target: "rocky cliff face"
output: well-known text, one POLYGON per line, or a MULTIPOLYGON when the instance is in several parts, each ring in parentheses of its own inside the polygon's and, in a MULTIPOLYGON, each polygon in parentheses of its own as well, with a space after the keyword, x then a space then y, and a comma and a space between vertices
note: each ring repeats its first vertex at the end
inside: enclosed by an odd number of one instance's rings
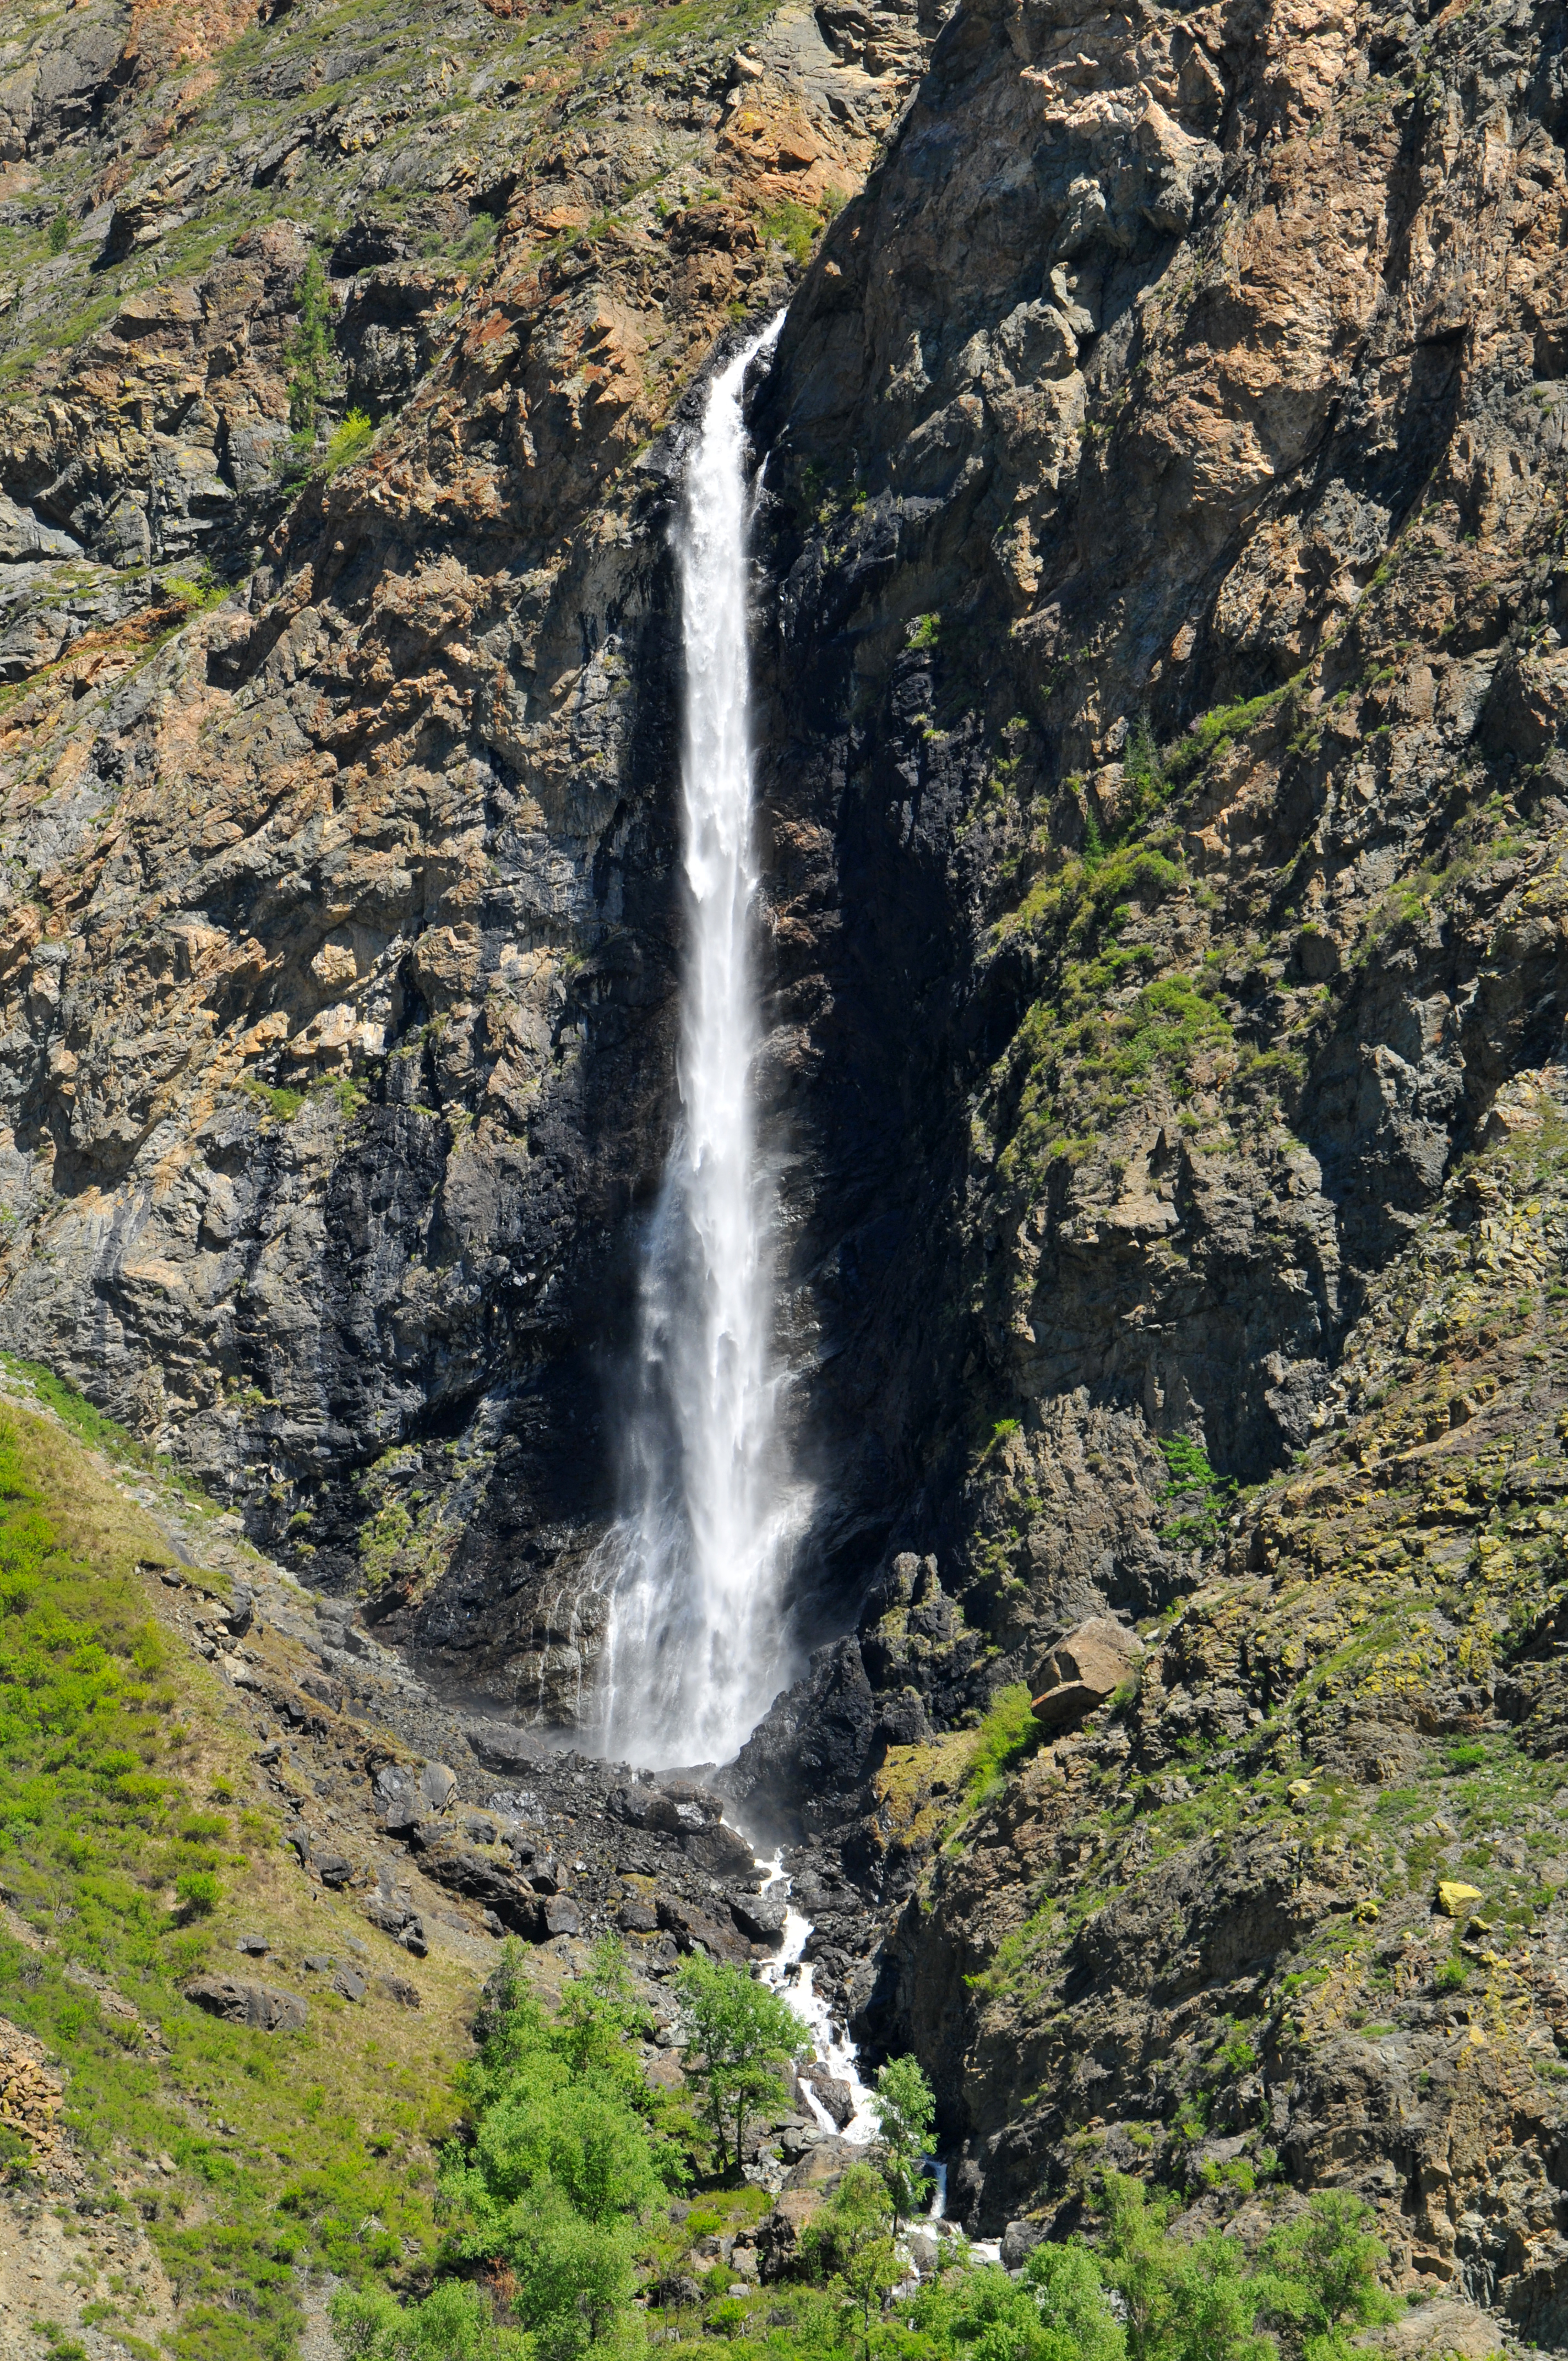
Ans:
POLYGON ((1157 1435, 1199 1432, 1224 1471, 1253 1478, 1307 1444, 1334 1412, 1334 1365, 1368 1280, 1408 1235, 1509 1072, 1552 1054, 1563 1014, 1557 937, 1533 911, 1561 803, 1557 559, 1563 485, 1555 353, 1563 310, 1557 34, 1544 20, 1274 18, 1243 12, 1106 19, 1047 7, 955 17, 894 150, 796 301, 765 399, 781 593, 774 638, 782 1000, 819 1090, 805 1116, 819 1151, 864 1115, 829 1205, 839 1259, 848 1193, 880 1242, 838 1278, 831 1388, 895 1458, 907 1534, 963 1568, 967 1620, 1019 1663, 1058 1613, 1158 1603, 1181 1570, 1157 1536, 1157 1435))
POLYGON ((445 16, 303 9, 239 28, 140 15, 43 12, 15 45, 8 215, 23 257, 1 475, 12 515, 5 1045, 9 1120, 6 1341, 67 1369, 201 1471, 326 1587, 369 1590, 499 1701, 572 1712, 593 1608, 577 1570, 614 1483, 601 1380, 624 1336, 634 1213, 657 1176, 668 1118, 672 973, 668 444, 649 445, 732 313, 780 304, 821 221, 856 186, 921 46, 903 13, 519 16, 464 5, 445 16), (339 369, 314 446, 289 427, 298 315, 313 244, 333 287, 339 369), (389 423, 361 465, 334 423, 353 402, 389 423))
POLYGON ((685 398, 716 341, 794 296, 754 425, 766 456, 759 658, 770 1024, 763 1095, 786 1203, 781 1323, 818 1514, 813 1617, 832 1637, 730 1773, 750 1812, 806 1838, 826 1960, 874 2041, 914 2044, 940 2076, 969 2219, 1065 2221, 1097 2158, 1160 2169, 1211 2209, 1245 2208, 1260 2174, 1352 2178, 1383 2205, 1400 2274, 1444 2280, 1562 2339, 1553 1916, 1557 1205, 1568 812, 1563 536, 1568 72, 1557 11, 1237 5, 1127 13, 966 0, 949 18, 845 8, 378 17, 374 42, 342 12, 211 20, 176 57, 160 11, 38 13, 8 59, 5 229, 18 251, 5 445, 9 908, 3 941, 9 1207, 0 1326, 228 1491, 257 1534, 490 1710, 569 1721, 590 1683, 630 1270, 668 1124, 674 956, 670 500, 685 398), (1141 1629, 1145 1656, 977 1806, 968 1724, 1089 1620, 1141 1629), (290 439, 291 339, 313 244, 334 282, 341 373, 313 452, 290 439), (367 456, 330 434, 349 401, 378 424, 367 456))

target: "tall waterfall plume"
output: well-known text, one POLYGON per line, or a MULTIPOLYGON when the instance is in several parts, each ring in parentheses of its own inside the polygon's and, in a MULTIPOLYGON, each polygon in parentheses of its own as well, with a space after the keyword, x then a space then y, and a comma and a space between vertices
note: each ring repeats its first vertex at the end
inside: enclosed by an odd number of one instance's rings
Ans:
POLYGON ((783 1592, 804 1503, 779 1451, 773 1340, 773 1197, 759 1159, 753 1065, 761 1037, 752 941, 757 879, 753 851, 749 631, 749 533, 751 501, 742 399, 749 368, 777 338, 782 314, 715 379, 687 463, 677 547, 684 657, 683 829, 688 920, 677 1071, 680 1109, 643 1265, 636 1402, 627 1440, 625 1510, 609 1545, 616 1556, 602 1683, 606 1750, 647 1764, 727 1760, 792 1673, 783 1592))

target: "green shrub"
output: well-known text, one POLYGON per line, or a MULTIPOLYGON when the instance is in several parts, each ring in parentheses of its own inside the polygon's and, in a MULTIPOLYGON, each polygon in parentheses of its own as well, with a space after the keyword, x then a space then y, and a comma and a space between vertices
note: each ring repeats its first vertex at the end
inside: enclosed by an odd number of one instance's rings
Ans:
POLYGON ((328 444, 324 463, 325 471, 330 474, 358 460, 368 449, 374 439, 375 426, 367 412, 357 408, 351 408, 333 433, 328 444))
POLYGON ((968 1811, 977 1810, 1002 1790, 1008 1770, 1037 1743, 1041 1730, 1033 1714, 1030 1692, 1026 1686, 1015 1683, 998 1692, 980 1726, 977 1747, 968 1770, 965 1799, 968 1811))
POLYGON ((1165 1501, 1185 1499, 1195 1503, 1182 1514, 1168 1519, 1161 1526, 1161 1536, 1178 1548, 1209 1548, 1218 1543, 1237 1489, 1234 1480, 1219 1477, 1201 1447, 1184 1435, 1158 1438, 1158 1447, 1166 1462, 1168 1479, 1160 1495, 1165 1501))
POLYGON ((296 436, 313 437, 319 407, 331 390, 334 374, 331 302, 320 253, 312 247, 297 291, 298 309, 295 324, 285 346, 290 408, 290 424, 296 436))
POLYGON ((761 225, 764 236, 780 241, 797 265, 803 266, 807 262, 823 222, 817 213, 795 200, 784 198, 763 216, 761 225))
POLYGON ((1279 688, 1267 691, 1252 699, 1214 709, 1198 719, 1187 734, 1164 750, 1161 767, 1171 786, 1184 784, 1214 757, 1223 753, 1235 738, 1245 736, 1290 697, 1305 675, 1298 675, 1279 688))
POLYGON ((404 2307, 384 2290, 340 2290, 331 2303, 331 2320, 345 2361, 532 2361, 534 2339, 522 2330, 509 2327, 498 2320, 494 2301, 487 2290, 470 2282, 448 2280, 436 2287, 422 2301, 404 2307))
POLYGON ((175 1882, 176 1905, 187 1918, 198 1918, 211 1916, 222 1895, 219 1882, 214 1872, 203 1870, 188 1870, 180 1873, 175 1882))

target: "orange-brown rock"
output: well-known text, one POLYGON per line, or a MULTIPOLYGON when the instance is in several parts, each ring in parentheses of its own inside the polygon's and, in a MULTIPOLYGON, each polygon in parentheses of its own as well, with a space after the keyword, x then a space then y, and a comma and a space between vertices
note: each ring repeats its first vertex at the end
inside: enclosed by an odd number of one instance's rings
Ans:
POLYGON ((1108 1619, 1100 1618, 1085 1622, 1055 1647, 1035 1670, 1030 1685, 1039 1692, 1033 1698, 1034 1717, 1046 1730, 1070 1727, 1113 1695, 1134 1672, 1144 1652, 1135 1633, 1108 1619))

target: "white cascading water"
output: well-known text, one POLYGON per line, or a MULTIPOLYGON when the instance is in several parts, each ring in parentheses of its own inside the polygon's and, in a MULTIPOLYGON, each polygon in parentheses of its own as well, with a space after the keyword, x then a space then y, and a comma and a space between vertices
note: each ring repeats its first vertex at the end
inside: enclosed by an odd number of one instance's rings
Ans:
MULTIPOLYGON (((760 1969, 761 1979, 781 1995, 811 2033, 816 2058, 827 2065, 830 2077, 849 2087, 853 2111, 839 2135, 855 2145, 866 2144, 877 2136, 879 2128, 871 2090, 860 2075, 858 2052, 844 2026, 835 2020, 828 2003, 814 1989, 813 1965, 802 1957, 812 1931, 811 1923, 787 1904, 783 1939, 775 1958, 760 1969)), ((809 2082, 803 2081, 799 2088, 820 2128, 830 2134, 839 2129, 809 2082)), ((781 1885, 787 1898, 790 1884, 780 1856, 755 1864, 768 1872, 762 1892, 776 1891, 781 1885)))
POLYGON ((742 397, 750 365, 777 339, 782 314, 713 381, 686 468, 678 547, 685 679, 682 797, 689 922, 677 1070, 680 1108, 643 1270, 638 1392, 626 1447, 626 1509, 608 1545, 615 1557, 602 1682, 605 1751, 642 1765, 724 1761, 733 1755, 793 1671, 783 1595, 791 1543, 805 1509, 777 1451, 773 1350, 773 1199, 758 1157, 752 1070, 761 1035, 752 948, 755 891, 748 630, 751 505, 742 397))
MULTIPOLYGON (((813 1966, 803 1956, 812 1931, 811 1924, 787 1903, 791 1885, 780 1854, 769 1860, 757 1859, 755 1866, 767 1872, 762 1891, 776 1893, 782 1887, 786 1905, 783 1939, 775 1958, 759 1970, 761 1979, 781 1995, 811 2033, 813 2056, 826 2065, 831 2079, 848 2087, 851 2112, 839 2127, 808 2079, 801 2078, 797 2088, 820 2130, 859 2147, 876 2141, 880 2131, 872 2091, 861 2076, 857 2047, 825 1999, 815 1991, 813 1966)), ((946 2235, 948 2167, 942 2161, 926 2159, 932 2184, 924 2214, 915 2226, 946 2235)), ((970 2250, 978 2260, 999 2260, 1000 2245, 975 2241, 970 2250)))

